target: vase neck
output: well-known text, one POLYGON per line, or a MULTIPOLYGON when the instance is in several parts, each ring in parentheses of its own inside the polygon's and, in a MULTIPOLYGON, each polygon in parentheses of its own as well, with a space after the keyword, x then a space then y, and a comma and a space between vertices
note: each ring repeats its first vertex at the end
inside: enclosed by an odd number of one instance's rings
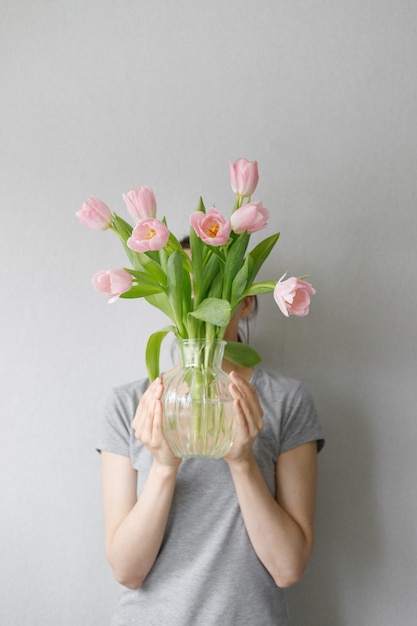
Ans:
POLYGON ((221 367, 226 342, 222 340, 188 339, 183 340, 178 340, 178 344, 181 367, 211 368, 220 369, 221 367))

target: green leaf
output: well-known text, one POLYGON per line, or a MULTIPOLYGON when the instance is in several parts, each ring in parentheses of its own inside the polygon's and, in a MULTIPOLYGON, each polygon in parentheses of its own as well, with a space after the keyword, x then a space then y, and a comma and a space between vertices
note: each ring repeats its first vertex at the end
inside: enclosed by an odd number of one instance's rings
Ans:
POLYGON ((167 276, 168 270, 167 265, 169 256, 165 248, 163 248, 158 251, 156 251, 157 257, 157 259, 154 259, 161 267, 164 272, 167 276))
POLYGON ((161 311, 171 320, 175 322, 174 316, 171 305, 166 293, 162 292, 162 293, 153 294, 146 297, 146 300, 153 306, 161 311))
POLYGON ((181 248, 180 247, 180 252, 183 266, 184 270, 189 274, 192 274, 192 263, 190 258, 188 254, 181 248))
POLYGON ((167 293, 174 315, 174 319, 177 327, 181 335, 183 335, 185 331, 184 327, 183 304, 183 294, 185 278, 185 274, 182 262, 181 253, 177 250, 168 257, 167 268, 167 278, 168 284, 167 289, 167 293))
POLYGON ((245 260, 243 265, 234 278, 232 283, 231 296, 231 303, 233 308, 241 301, 241 297, 247 286, 248 285, 249 277, 251 274, 253 266, 253 262, 252 258, 248 255, 245 260))
POLYGON ((133 230, 133 227, 119 216, 117 214, 113 214, 113 224, 118 235, 126 242, 129 237, 130 237, 133 230))
POLYGON ((246 250, 250 237, 249 233, 245 230, 230 247, 228 251, 224 271, 224 276, 223 297, 229 300, 231 289, 232 281, 242 266, 246 250))
POLYGON ((198 205, 195 210, 198 211, 202 211, 200 212, 206 213, 205 204, 204 206, 203 198, 200 196, 198 205))
MULTIPOLYGON (((200 297, 200 301, 206 297, 210 292, 210 288, 216 275, 222 275, 221 269, 221 265, 218 257, 214 255, 210 254, 206 264, 203 269, 201 273, 201 282, 199 286, 198 291, 200 297)), ((194 283, 196 282, 194 279, 194 283)))
POLYGON ((192 227, 190 229, 190 240, 191 262, 191 271, 194 290, 194 297, 197 305, 201 298, 202 276, 203 242, 197 235, 192 227))
MULTIPOLYGON (((191 279, 189 272, 185 270, 183 265, 182 290, 182 320, 187 328, 187 324, 188 314, 193 308, 191 279)), ((192 328, 188 329, 188 333, 193 331, 191 330, 195 328, 195 321, 192 322, 192 328)))
POLYGON ((125 292, 120 295, 121 298, 128 298, 126 299, 145 297, 162 292, 163 290, 161 286, 157 284, 143 283, 138 285, 134 285, 128 290, 130 291, 125 292))
POLYGON ((137 253, 131 250, 127 245, 127 241, 131 235, 133 229, 131 225, 121 218, 116 214, 113 214, 113 228, 114 230, 121 240, 125 251, 128 258, 131 263, 134 267, 137 267, 137 253))
POLYGON ((159 252, 157 251, 150 250, 141 254, 144 254, 149 258, 156 262, 158 265, 159 263, 159 252))
POLYGON ((177 250, 182 252, 183 250, 181 245, 178 240, 172 232, 170 232, 169 238, 167 244, 166 243, 165 248, 169 254, 177 250))
POLYGON ((276 233, 259 243, 249 254, 253 260, 254 264, 253 265, 252 274, 250 279, 251 283, 255 278, 260 269, 272 250, 279 238, 280 233, 276 233))
POLYGON ((224 358, 232 363, 246 367, 253 367, 262 360, 259 354, 249 345, 239 342, 227 341, 224 353, 224 358))
POLYGON ((160 373, 160 353, 162 341, 169 332, 174 332, 177 330, 172 326, 168 326, 163 329, 152 334, 148 340, 146 350, 146 364, 148 375, 151 381, 158 377, 160 373))
POLYGON ((123 268, 140 282, 146 283, 149 284, 157 285, 161 287, 160 283, 152 277, 149 273, 134 269, 128 268, 123 268))
POLYGON ((264 282, 260 282, 252 284, 248 289, 246 289, 242 295, 241 299, 247 296, 258 295, 269 293, 273 291, 276 286, 276 282, 266 281, 264 282))
POLYGON ((210 286, 209 294, 209 297, 213 298, 217 298, 222 299, 223 277, 221 272, 217 272, 217 273, 214 277, 212 282, 210 286))
POLYGON ((152 278, 159 283, 166 289, 167 285, 167 281, 166 274, 161 266, 159 262, 159 257, 157 261, 153 258, 147 253, 137 253, 138 258, 141 265, 144 270, 149 273, 152 278))
POLYGON ((121 295, 121 297, 129 298, 133 298, 142 297, 162 292, 166 289, 158 282, 154 280, 147 273, 127 268, 123 268, 128 272, 138 281, 138 285, 133 285, 129 291, 121 295))
MULTIPOLYGON (((209 254, 217 256, 221 263, 224 265, 225 263, 226 258, 224 253, 221 247, 215 246, 210 245, 205 243, 204 247, 209 254)), ((209 255, 206 255, 205 259, 207 259, 209 255)))
POLYGON ((230 320, 231 314, 231 308, 230 304, 227 300, 216 298, 206 298, 194 311, 190 312, 190 315, 205 322, 216 326, 223 327, 227 326, 230 320))

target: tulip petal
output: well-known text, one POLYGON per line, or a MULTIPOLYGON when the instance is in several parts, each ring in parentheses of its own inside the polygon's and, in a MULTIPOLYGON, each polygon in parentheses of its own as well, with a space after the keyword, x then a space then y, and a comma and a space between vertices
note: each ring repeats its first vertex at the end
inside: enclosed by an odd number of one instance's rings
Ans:
POLYGON ((106 230, 112 225, 112 215, 108 206, 98 198, 92 196, 87 199, 76 213, 76 216, 82 225, 94 230, 106 230))
POLYGON ((285 316, 294 315, 300 317, 305 316, 309 313, 310 297, 316 293, 311 284, 295 277, 291 277, 284 281, 285 273, 278 282, 274 290, 274 298, 281 311, 285 316))

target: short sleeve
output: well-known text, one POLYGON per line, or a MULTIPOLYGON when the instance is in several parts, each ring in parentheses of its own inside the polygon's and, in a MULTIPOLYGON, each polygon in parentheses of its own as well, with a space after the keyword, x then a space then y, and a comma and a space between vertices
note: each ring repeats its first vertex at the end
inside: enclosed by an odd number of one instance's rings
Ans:
POLYGON ((118 387, 113 389, 105 404, 104 411, 97 447, 97 451, 106 451, 130 457, 132 430, 131 424, 134 418, 139 399, 146 389, 148 384, 148 380, 144 380, 118 387))
POLYGON ((281 442, 280 451, 284 452, 311 441, 316 441, 318 452, 322 449, 325 441, 322 430, 316 410, 311 394, 301 382, 299 384, 290 400, 287 413, 283 421, 281 433, 281 442))

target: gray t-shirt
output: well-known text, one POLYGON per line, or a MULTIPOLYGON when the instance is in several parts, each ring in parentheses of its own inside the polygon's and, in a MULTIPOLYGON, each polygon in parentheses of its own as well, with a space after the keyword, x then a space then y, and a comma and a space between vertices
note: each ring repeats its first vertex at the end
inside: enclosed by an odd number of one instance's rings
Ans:
MULTIPOLYGON (((179 468, 172 506, 161 549, 154 565, 140 589, 132 590, 122 587, 111 626, 288 626, 288 616, 284 591, 276 586, 272 578, 257 557, 247 535, 234 487, 227 464, 221 459, 194 458, 183 460, 179 468)), ((323 436, 311 396, 299 382, 256 368, 250 382, 256 387, 264 412, 264 426, 254 444, 254 454, 271 493, 275 494, 275 465, 279 454, 309 441, 317 441, 319 451, 324 443, 323 436)), ((148 379, 115 388, 107 407, 98 449, 127 456, 138 473, 138 494, 140 494, 152 463, 152 455, 135 437, 131 425, 139 399, 149 384, 148 379)))

